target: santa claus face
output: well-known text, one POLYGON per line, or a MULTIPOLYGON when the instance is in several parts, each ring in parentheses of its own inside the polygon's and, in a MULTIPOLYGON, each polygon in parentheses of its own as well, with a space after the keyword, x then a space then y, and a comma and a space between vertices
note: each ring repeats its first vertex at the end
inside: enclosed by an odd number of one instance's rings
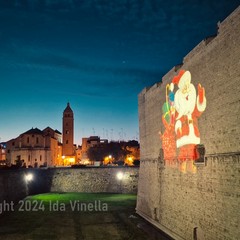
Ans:
POLYGON ((189 82, 188 82, 180 89, 178 89, 175 95, 175 99, 174 103, 176 110, 179 114, 177 119, 179 119, 184 115, 192 116, 191 115, 195 107, 196 101, 196 91, 194 85, 189 82))
POLYGON ((189 94, 190 90, 190 81, 186 81, 181 90, 182 94, 185 94, 183 95, 187 94, 186 95, 189 94))

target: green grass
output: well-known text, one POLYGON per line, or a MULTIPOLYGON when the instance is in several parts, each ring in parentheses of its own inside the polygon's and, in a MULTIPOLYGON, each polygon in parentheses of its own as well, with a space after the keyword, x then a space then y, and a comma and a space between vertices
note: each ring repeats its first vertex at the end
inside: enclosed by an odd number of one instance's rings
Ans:
POLYGON ((47 194, 41 194, 27 197, 26 200, 33 200, 44 201, 42 202, 48 203, 49 201, 54 202, 60 202, 67 203, 70 201, 78 200, 84 202, 90 202, 98 200, 104 202, 106 202, 112 205, 119 205, 132 206, 136 204, 136 195, 132 194, 119 194, 89 193, 49 193, 47 194))
POLYGON ((100 202, 101 207, 104 203, 108 207, 108 211, 114 211, 121 210, 123 207, 125 210, 130 209, 135 209, 136 203, 136 195, 132 194, 118 194, 96 193, 49 193, 47 194, 41 194, 27 197, 25 201, 38 201, 42 204, 43 204, 46 210, 49 209, 49 204, 54 205, 54 203, 58 203, 59 206, 62 202, 68 209, 72 206, 70 206, 71 202, 73 203, 74 201, 80 203, 80 204, 85 203, 91 203, 100 202))
MULTIPOLYGON (((0 239, 9 240, 42 239, 40 240, 56 239, 103 240, 119 240, 123 239, 130 240, 138 240, 155 239, 138 227, 138 226, 143 224, 143 220, 135 214, 136 199, 136 195, 128 194, 116 194, 94 193, 49 193, 26 197, 24 201, 29 204, 32 203, 43 206, 45 207, 36 211, 19 211, 20 204, 16 206, 14 212, 8 212, 1 216, 0 217, 0 239), (97 210, 89 211, 77 211, 72 209, 70 202, 76 201, 79 203, 92 203, 95 201, 100 201, 100 202, 108 205, 107 211, 101 211, 97 210), (56 203, 67 207, 62 211, 50 211, 50 205, 56 203)), ((156 238, 159 239, 166 239, 164 238, 156 238)))

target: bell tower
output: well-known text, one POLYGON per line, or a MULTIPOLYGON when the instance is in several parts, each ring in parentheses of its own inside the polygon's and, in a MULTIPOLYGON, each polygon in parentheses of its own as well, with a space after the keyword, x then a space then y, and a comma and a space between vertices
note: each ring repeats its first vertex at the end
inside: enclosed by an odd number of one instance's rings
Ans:
POLYGON ((74 137, 74 115, 69 103, 67 103, 67 107, 65 109, 63 113, 63 120, 62 127, 63 141, 62 152, 63 158, 67 158, 65 160, 70 157, 73 157, 75 161, 74 154, 75 156, 74 149, 74 145, 73 141, 74 137))

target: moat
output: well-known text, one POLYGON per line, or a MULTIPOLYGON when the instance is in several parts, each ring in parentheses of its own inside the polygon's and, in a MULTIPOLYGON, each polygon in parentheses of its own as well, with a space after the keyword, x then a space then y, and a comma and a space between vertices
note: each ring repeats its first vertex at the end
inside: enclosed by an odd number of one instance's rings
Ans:
POLYGON ((14 208, 1 208, 7 212, 3 212, 0 216, 0 239, 18 240, 25 239, 87 239, 105 240, 116 239, 130 239, 147 240, 160 239, 165 240, 169 239, 162 233, 144 220, 135 213, 136 199, 136 194, 84 193, 50 193, 30 196, 20 201, 18 205, 13 204, 14 208))

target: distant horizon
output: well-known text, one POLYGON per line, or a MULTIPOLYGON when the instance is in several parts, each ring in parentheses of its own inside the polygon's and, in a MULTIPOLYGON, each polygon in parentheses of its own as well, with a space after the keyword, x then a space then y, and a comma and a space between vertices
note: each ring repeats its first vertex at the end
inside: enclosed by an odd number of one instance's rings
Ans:
MULTIPOLYGON (((110 141, 127 141, 134 140, 139 141, 138 134, 136 131, 136 135, 131 138, 132 137, 127 137, 127 135, 123 128, 117 129, 117 131, 116 132, 114 128, 109 129, 107 128, 98 129, 100 128, 90 128, 88 129, 82 128, 81 134, 81 138, 77 139, 76 140, 76 135, 75 133, 79 131, 75 128, 75 122, 74 120, 74 143, 78 145, 82 145, 82 138, 87 137, 87 138, 91 136, 100 136, 102 140, 103 139, 107 139, 110 141), (89 133, 88 135, 84 135, 85 130, 89 133)), ((49 124, 44 126, 40 123, 38 126, 30 125, 30 127, 26 128, 20 128, 23 129, 23 130, 12 137, 4 139, 3 139, 0 134, 0 142, 6 142, 12 139, 16 138, 23 133, 33 128, 37 128, 41 130, 46 129, 44 128, 49 127, 62 133, 62 126, 58 127, 54 127, 49 124)), ((61 121, 60 126, 62 123, 62 114, 60 120, 61 121)), ((63 111, 67 105, 67 101, 65 107, 64 105, 63 111)), ((70 106, 72 107, 71 103, 70 101, 70 106)), ((73 111, 74 113, 74 108, 73 111)))
MULTIPOLYGON (((88 136, 84 136, 80 139, 81 141, 80 141, 81 143, 80 144, 74 143, 74 145, 82 145, 82 141, 83 138, 98 137, 101 139, 99 140, 108 140, 108 142, 124 142, 135 141, 139 142, 139 140, 135 139, 114 139, 103 137, 100 135, 90 135, 88 136)), ((54 130, 54 131, 58 131, 62 136, 62 131, 58 130, 60 129, 55 129, 50 126, 46 126, 46 127, 39 129, 41 128, 36 127, 32 127, 23 132, 18 134, 17 136, 7 140, 8 141, 1 141, 1 138, 0 140, 0 144, 5 143, 13 139, 15 139, 21 135, 22 134, 32 129, 37 129, 42 131, 46 128, 48 127, 54 130)))

